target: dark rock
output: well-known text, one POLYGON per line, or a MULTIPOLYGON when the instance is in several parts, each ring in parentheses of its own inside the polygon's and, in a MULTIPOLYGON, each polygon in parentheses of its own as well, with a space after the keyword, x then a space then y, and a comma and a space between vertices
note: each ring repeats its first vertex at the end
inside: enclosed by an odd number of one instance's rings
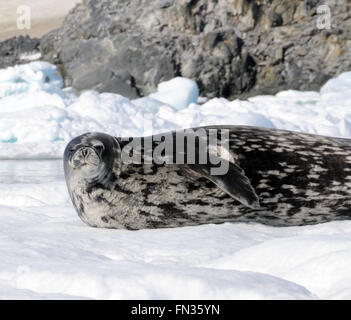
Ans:
POLYGON ((271 21, 271 26, 274 27, 281 26, 283 24, 283 20, 280 14, 277 13, 273 11, 269 13, 269 17, 271 21))
POLYGON ((0 68, 4 68, 18 64, 27 63, 32 60, 25 58, 31 55, 38 54, 36 55, 39 59, 40 47, 40 39, 34 38, 33 39, 28 36, 20 36, 18 37, 14 37, 4 41, 0 43, 0 68))
POLYGON ((201 95, 209 97, 222 96, 232 98, 268 93, 272 94, 284 89, 316 90, 329 78, 351 69, 351 3, 342 1, 330 2, 332 17, 332 29, 320 30, 317 26, 317 7, 325 2, 317 0, 240 0, 236 1, 218 0, 118 0, 86 0, 71 11, 60 28, 44 36, 41 42, 41 51, 44 59, 57 64, 65 79, 65 83, 79 90, 90 89, 120 93, 132 98, 149 94, 156 89, 158 83, 179 75, 194 79, 198 83, 201 95))
POLYGON ((320 5, 321 1, 317 0, 307 0, 305 3, 305 7, 308 12, 312 11, 311 10, 316 8, 319 3, 320 5))
MULTIPOLYGON (((91 89, 116 92, 132 98, 150 93, 155 90, 158 83, 180 75, 194 79, 198 84, 202 93, 209 97, 220 96, 232 97, 251 88, 255 82, 256 64, 248 52, 242 56, 243 39, 238 37, 234 28, 228 28, 222 17, 217 17, 216 8, 201 1, 148 1, 136 0, 125 3, 110 0, 100 1, 90 0, 76 7, 66 18, 61 28, 44 36, 41 43, 42 53, 45 59, 59 65, 65 74, 65 83, 79 90, 91 89)), ((220 14, 224 16, 227 10, 223 7, 220 14)))

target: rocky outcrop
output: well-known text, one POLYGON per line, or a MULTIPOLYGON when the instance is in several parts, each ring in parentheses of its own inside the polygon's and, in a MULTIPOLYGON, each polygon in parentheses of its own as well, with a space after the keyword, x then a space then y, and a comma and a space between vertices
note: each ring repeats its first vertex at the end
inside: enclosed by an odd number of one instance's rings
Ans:
POLYGON ((331 14, 331 29, 318 29, 318 7, 325 2, 314 0, 230 0, 102 0, 86 0, 71 11, 60 28, 49 33, 41 40, 41 51, 43 58, 58 65, 67 85, 71 85, 79 90, 88 89, 115 92, 131 97, 144 96, 155 90, 158 83, 176 76, 183 76, 193 79, 198 83, 201 95, 209 97, 221 96, 232 98, 265 93, 272 93, 288 88, 307 90, 319 88, 327 79, 351 68, 351 0, 332 0, 328 2, 331 14))
POLYGON ((40 39, 35 38, 31 38, 28 36, 20 36, 11 38, 0 43, 0 68, 5 68, 9 66, 13 66, 17 64, 27 63, 30 61, 35 60, 40 58, 40 39))

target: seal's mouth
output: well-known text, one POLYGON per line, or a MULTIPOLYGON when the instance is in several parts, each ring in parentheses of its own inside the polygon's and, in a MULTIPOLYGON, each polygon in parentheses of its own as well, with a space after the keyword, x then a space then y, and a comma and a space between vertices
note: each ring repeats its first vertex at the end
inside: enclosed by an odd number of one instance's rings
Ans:
POLYGON ((81 163, 77 164, 78 163, 74 164, 73 169, 73 170, 77 170, 82 168, 88 165, 87 163, 81 163))

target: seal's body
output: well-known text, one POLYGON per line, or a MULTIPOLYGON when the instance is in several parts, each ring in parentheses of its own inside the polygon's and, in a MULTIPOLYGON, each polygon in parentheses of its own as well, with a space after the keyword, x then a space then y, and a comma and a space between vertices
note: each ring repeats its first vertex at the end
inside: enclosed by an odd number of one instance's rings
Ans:
MULTIPOLYGON (((255 222, 277 226, 294 226, 320 223, 335 220, 351 219, 351 140, 333 138, 293 132, 244 126, 212 126, 201 128, 207 132, 213 129, 228 131, 228 171, 223 175, 211 175, 210 164, 200 164, 198 157, 195 162, 182 164, 135 163, 122 163, 121 152, 131 141, 99 133, 87 133, 71 141, 66 148, 64 156, 64 166, 67 185, 73 203, 81 219, 88 224, 95 227, 136 229, 187 226, 211 223, 234 222, 255 222)), ((158 136, 141 138, 143 148, 149 142, 152 149, 160 145, 158 136)), ((219 150, 219 157, 224 157, 224 150, 219 150)), ((174 140, 177 132, 171 132, 174 140)), ((197 153, 200 148, 198 144, 196 148, 197 153)))

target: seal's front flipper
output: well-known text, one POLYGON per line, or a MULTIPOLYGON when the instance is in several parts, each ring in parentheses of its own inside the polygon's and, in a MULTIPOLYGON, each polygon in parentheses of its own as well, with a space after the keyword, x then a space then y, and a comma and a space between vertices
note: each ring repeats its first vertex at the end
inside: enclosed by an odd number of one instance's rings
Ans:
POLYGON ((211 175, 211 166, 207 164, 197 164, 187 165, 190 169, 198 173, 209 180, 215 183, 218 187, 229 195, 243 204, 253 209, 257 209, 260 207, 259 203, 259 199, 256 193, 249 180, 242 169, 238 166, 229 161, 229 167, 227 173, 223 175, 211 175))

